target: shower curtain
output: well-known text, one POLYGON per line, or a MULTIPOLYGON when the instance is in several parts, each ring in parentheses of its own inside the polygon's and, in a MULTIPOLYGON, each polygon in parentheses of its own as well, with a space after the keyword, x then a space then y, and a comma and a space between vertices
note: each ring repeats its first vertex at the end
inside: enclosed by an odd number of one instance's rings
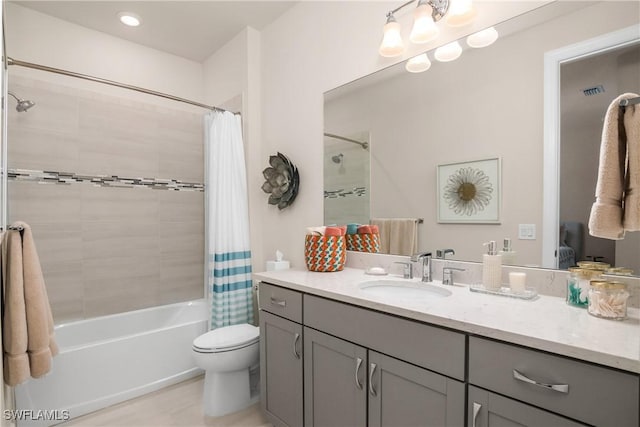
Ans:
POLYGON ((244 151, 240 116, 229 112, 213 111, 205 115, 205 129, 206 167, 207 209, 208 286, 211 303, 211 329, 237 324, 253 322, 250 239, 249 234, 248 200, 244 151))

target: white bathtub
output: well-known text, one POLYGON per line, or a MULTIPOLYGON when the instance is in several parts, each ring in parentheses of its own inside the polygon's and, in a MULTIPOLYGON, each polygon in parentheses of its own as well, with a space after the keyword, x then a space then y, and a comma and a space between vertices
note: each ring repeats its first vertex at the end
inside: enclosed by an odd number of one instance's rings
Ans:
POLYGON ((192 358, 192 340, 207 330, 208 310, 204 300, 197 300, 73 322, 56 326, 56 339, 61 351, 53 360, 51 372, 42 378, 29 380, 16 388, 16 409, 23 412, 18 421, 19 426, 47 426, 62 422, 69 416, 73 418, 141 395, 184 380, 202 373, 195 365, 192 358))

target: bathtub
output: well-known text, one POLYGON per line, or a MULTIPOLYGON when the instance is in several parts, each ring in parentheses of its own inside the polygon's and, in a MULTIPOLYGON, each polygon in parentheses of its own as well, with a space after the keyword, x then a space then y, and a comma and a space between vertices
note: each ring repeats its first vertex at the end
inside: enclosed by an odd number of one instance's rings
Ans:
POLYGON ((53 360, 51 372, 40 379, 31 379, 15 388, 18 426, 50 426, 141 395, 201 374, 202 370, 196 367, 192 358, 192 342, 195 337, 207 331, 208 310, 204 299, 190 302, 179 303, 63 324, 56 326, 56 340, 61 351, 53 360))

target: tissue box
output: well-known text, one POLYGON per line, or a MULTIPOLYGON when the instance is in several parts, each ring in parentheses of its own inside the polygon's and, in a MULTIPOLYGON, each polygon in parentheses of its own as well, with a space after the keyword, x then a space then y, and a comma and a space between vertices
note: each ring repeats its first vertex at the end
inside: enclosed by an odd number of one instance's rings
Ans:
POLYGON ((266 270, 268 271, 272 271, 285 270, 290 268, 290 261, 286 261, 282 260, 284 261, 267 261, 266 264, 266 270))

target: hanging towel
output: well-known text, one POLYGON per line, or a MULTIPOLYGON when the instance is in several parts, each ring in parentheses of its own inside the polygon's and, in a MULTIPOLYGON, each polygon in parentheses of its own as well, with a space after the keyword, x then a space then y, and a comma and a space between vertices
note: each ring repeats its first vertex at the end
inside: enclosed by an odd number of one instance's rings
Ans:
POLYGON ((59 352, 55 341, 53 319, 38 256, 30 227, 24 222, 15 222, 11 228, 23 227, 23 231, 9 230, 3 235, 3 265, 4 287, 3 328, 4 380, 8 385, 13 386, 21 383, 30 377, 39 378, 51 370, 51 358, 59 352))
MULTIPOLYGON (((625 231, 624 214, 626 181, 631 177, 626 171, 628 149, 630 145, 634 145, 636 150, 639 143, 628 140, 626 126, 627 122, 633 135, 633 121, 639 120, 633 106, 627 108, 623 117, 622 110, 619 105, 621 100, 639 96, 631 93, 626 93, 614 99, 608 108, 604 120, 600 151, 598 178, 595 195, 596 199, 592 207, 589 220, 589 232, 591 236, 617 240, 623 239, 625 231)), ((629 200, 632 204, 636 199, 636 207, 629 205, 627 214, 630 224, 633 220, 633 216, 637 214, 637 196, 630 195, 629 200)))
POLYGON ((380 234, 380 252, 389 254, 411 256, 417 252, 417 233, 418 219, 414 218, 375 218, 370 221, 372 225, 378 226, 380 234))
MULTIPOLYGON (((627 168, 625 176, 626 187, 625 192, 623 220, 623 224, 625 231, 640 231, 640 104, 625 106, 624 123, 627 145, 627 168)), ((627 94, 635 97, 639 96, 634 94, 627 94)))

